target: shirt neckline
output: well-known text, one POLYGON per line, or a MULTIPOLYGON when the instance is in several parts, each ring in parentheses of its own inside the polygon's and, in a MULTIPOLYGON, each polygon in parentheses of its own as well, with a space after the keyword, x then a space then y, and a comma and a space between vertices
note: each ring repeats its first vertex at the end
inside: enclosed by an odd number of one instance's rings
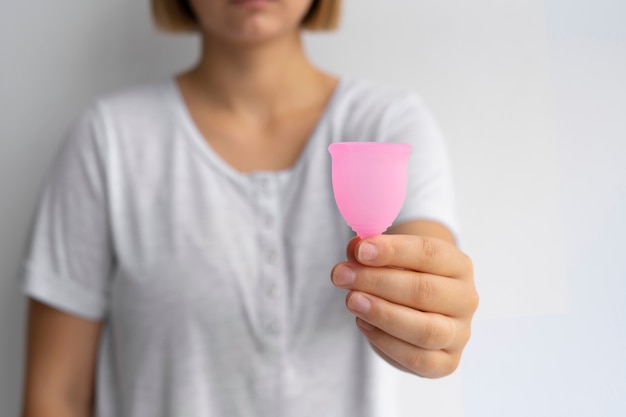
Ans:
POLYGON ((236 169, 222 158, 211 146, 205 139, 192 117, 183 97, 175 77, 173 76, 168 78, 168 85, 174 98, 176 110, 188 134, 185 136, 198 151, 202 155, 229 177, 239 181, 262 177, 279 179, 288 177, 305 163, 316 139, 319 135, 321 128, 327 121, 339 97, 345 83, 344 79, 340 77, 324 109, 318 119, 313 130, 308 138, 304 147, 295 163, 291 167, 280 170, 258 170, 247 172, 242 172, 236 169))

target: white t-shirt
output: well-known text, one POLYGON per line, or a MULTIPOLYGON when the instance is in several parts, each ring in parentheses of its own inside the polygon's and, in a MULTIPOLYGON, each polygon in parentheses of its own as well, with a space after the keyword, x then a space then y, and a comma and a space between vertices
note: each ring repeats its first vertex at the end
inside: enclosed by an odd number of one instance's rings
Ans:
POLYGON ((212 150, 194 125, 173 79, 143 85, 98 99, 80 118, 68 138, 42 193, 24 273, 25 294, 76 316, 106 321, 97 370, 96 416, 101 417, 316 416, 367 417, 376 415, 379 387, 372 363, 374 355, 344 305, 345 291, 333 287, 328 276, 333 265, 345 259, 345 247, 352 235, 336 208, 331 187, 329 143, 340 141, 386 141, 412 144, 407 199, 396 223, 417 219, 437 220, 456 232, 451 174, 444 143, 436 124, 417 96, 355 80, 342 79, 299 160, 290 170, 244 174, 233 169, 212 150))

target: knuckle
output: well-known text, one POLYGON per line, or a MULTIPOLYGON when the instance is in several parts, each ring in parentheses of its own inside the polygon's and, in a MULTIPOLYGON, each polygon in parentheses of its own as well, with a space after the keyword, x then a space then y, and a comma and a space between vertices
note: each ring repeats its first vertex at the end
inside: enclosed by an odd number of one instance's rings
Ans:
POLYGON ((467 326, 466 330, 464 331, 463 332, 461 338, 461 346, 463 346, 464 347, 469 341, 471 337, 472 332, 471 330, 471 326, 467 326))
POLYGON ((429 355, 421 359, 419 363, 414 363, 416 373, 420 376, 433 379, 447 376, 453 373, 458 368, 459 360, 456 356, 445 354, 441 351, 437 352, 433 352, 429 355))
POLYGON ((385 274, 383 270, 379 268, 363 268, 360 274, 356 274, 361 278, 361 283, 364 292, 367 292, 373 294, 378 294, 381 290, 384 285, 385 281, 385 274))
POLYGON ((414 361, 413 365, 415 366, 416 373, 422 377, 431 378, 437 378, 442 376, 442 361, 439 354, 438 356, 435 352, 428 352, 428 354, 421 351, 419 355, 415 353, 414 361))
POLYGON ((447 376, 455 372, 458 368, 460 361, 460 355, 447 355, 446 360, 442 364, 440 368, 441 376, 447 376))
POLYGON ((429 263, 437 257, 437 249, 436 245, 431 241, 433 240, 423 238, 421 241, 422 248, 422 256, 426 263, 429 263))
POLYGON ((382 258, 384 261, 384 263, 388 263, 395 259, 401 251, 402 246, 400 241, 398 240, 398 236, 390 236, 390 239, 385 241, 385 243, 381 249, 382 258))
POLYGON ((411 288, 412 293, 416 303, 419 306, 429 305, 431 300, 433 300, 435 296, 435 289, 433 283, 429 278, 425 276, 420 274, 412 281, 411 288))
POLYGON ((464 268, 467 271, 473 276, 474 268, 473 259, 472 261, 471 257, 464 253, 462 253, 462 260, 464 268))
POLYGON ((422 336, 422 344, 427 348, 432 346, 436 343, 439 336, 440 330, 438 326, 432 318, 426 321, 424 330, 422 336))
POLYGON ((385 308, 378 303, 373 303, 379 305, 373 306, 372 312, 376 315, 375 321, 378 327, 384 328, 388 328, 393 327, 396 322, 397 324, 397 316, 394 312, 393 309, 385 308))
POLYGON ((455 335, 454 324, 451 320, 438 320, 433 317, 426 321, 422 337, 422 343, 425 348, 443 348, 451 345, 455 335))
POLYGON ((428 362, 425 356, 425 351, 419 349, 415 349, 408 358, 407 362, 408 368, 417 374, 421 376, 425 376, 424 374, 428 366, 428 362))
POLYGON ((381 241, 380 252, 380 256, 378 260, 380 261, 380 265, 387 265, 393 263, 397 260, 403 258, 406 254, 406 244, 405 237, 398 235, 384 235, 385 239, 381 241))
POLYGON ((478 308, 480 302, 480 298, 476 290, 474 289, 473 289, 470 294, 469 299, 470 307, 472 312, 475 312, 478 308))

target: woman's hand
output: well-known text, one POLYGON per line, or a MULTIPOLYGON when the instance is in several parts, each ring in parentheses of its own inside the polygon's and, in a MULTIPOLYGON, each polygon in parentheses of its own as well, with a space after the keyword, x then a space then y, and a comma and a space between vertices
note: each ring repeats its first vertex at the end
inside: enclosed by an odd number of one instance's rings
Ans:
POLYGON ((356 322, 358 327, 381 356, 396 367, 421 376, 435 378, 450 374, 457 368, 463 350, 470 336, 471 319, 478 305, 478 298, 473 279, 473 267, 470 258, 452 244, 441 239, 411 235, 382 235, 364 239, 354 238, 347 247, 348 261, 335 266, 331 274, 334 285, 349 290, 346 300, 347 309, 357 317, 356 322))

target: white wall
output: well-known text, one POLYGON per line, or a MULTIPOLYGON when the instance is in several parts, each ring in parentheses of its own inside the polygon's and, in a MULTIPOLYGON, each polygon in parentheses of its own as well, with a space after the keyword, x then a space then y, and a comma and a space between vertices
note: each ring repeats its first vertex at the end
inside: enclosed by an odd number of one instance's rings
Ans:
MULTIPOLYGON (((388 373, 390 391, 398 394, 402 415, 453 416, 614 416, 626 415, 626 218, 626 3, 622 0, 480 0, 468 1, 404 0, 346 0, 343 28, 336 34, 307 36, 307 47, 319 64, 342 74, 367 78, 418 90, 437 115, 449 142, 457 180, 464 249, 474 257, 481 303, 473 337, 458 374, 434 382, 388 373)), ((0 417, 17 415, 22 377, 23 304, 16 278, 39 188, 65 129, 80 108, 96 94, 143 80, 161 77, 188 65, 195 58, 195 39, 154 35, 150 26, 147 2, 66 0, 14 2, 4 5, 0 27, 0 358, 0 417)))
MULTIPOLYGON (((622 0, 546 0, 545 5, 548 33, 548 52, 558 159, 554 161, 559 173, 559 201, 562 225, 570 306, 566 313, 524 318, 479 320, 462 371, 466 416, 626 416, 626 274, 626 24, 626 3, 622 0)), ((543 237, 538 229, 537 241, 543 237)), ((540 285, 533 291, 544 291, 540 285)))

